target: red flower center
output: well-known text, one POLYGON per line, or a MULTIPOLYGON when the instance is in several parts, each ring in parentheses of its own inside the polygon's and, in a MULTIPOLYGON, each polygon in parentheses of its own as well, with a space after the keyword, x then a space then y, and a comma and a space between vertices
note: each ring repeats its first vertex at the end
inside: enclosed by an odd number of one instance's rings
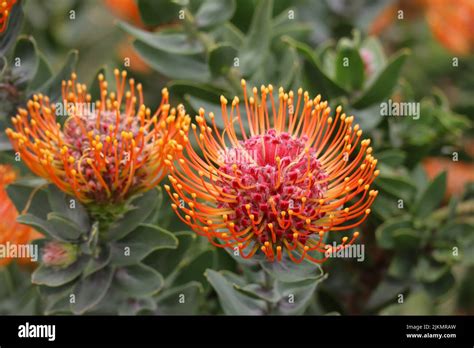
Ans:
POLYGON ((295 231, 298 231, 298 240, 304 244, 309 235, 317 232, 305 230, 305 220, 293 217, 298 215, 309 217, 313 221, 323 217, 324 213, 318 212, 319 199, 323 198, 328 186, 327 181, 321 183, 317 182, 327 178, 327 174, 316 157, 315 150, 310 147, 306 147, 307 136, 296 138, 285 132, 278 134, 276 130, 271 129, 262 135, 255 135, 244 141, 240 141, 240 147, 235 147, 222 154, 224 165, 220 167, 219 179, 216 183, 222 190, 222 198, 219 204, 219 208, 228 208, 233 211, 227 217, 235 223, 235 232, 242 232, 252 227, 263 226, 258 233, 258 240, 263 244, 267 241, 280 241, 284 238, 291 242, 295 231), (235 199, 226 199, 226 197, 235 197, 235 199))

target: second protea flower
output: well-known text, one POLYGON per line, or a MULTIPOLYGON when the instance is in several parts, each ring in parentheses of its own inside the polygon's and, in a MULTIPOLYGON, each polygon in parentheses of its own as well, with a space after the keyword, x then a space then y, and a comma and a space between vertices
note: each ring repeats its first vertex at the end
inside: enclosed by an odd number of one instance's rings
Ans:
POLYGON ((108 92, 108 84, 103 75, 99 75, 100 99, 93 103, 85 85, 77 83, 75 73, 70 80, 62 83, 62 103, 53 104, 46 95, 36 94, 27 104, 27 109, 19 109, 18 114, 12 120, 15 130, 7 129, 7 133, 16 151, 21 154, 21 158, 34 173, 52 182, 65 192, 78 198, 83 203, 96 205, 120 204, 135 194, 146 191, 156 186, 165 175, 164 158, 182 150, 182 143, 188 131, 190 119, 186 114, 183 107, 171 108, 168 102, 168 91, 163 88, 161 104, 154 113, 144 105, 142 85, 129 78, 127 87, 126 72, 115 71, 116 91, 108 92), (63 126, 58 122, 61 108, 66 114, 67 118, 63 126))
MULTIPOLYGON (((219 131, 214 114, 210 113, 207 119, 202 108, 192 127, 199 149, 194 149, 186 137, 184 157, 167 157, 171 173, 169 179, 173 187, 165 186, 173 201, 172 207, 182 220, 216 246, 236 249, 243 258, 249 258, 261 251, 269 261, 282 260, 285 251, 294 262, 300 262, 305 258, 317 262, 325 261, 330 247, 324 242, 326 233, 351 229, 363 222, 370 213, 370 207, 378 192, 369 188, 378 172, 369 139, 363 140, 359 125, 354 124, 354 117, 343 114, 340 105, 332 116, 330 106, 318 96, 313 99, 300 89, 296 94, 279 89, 276 101, 272 85, 253 88, 253 96, 247 97, 246 84, 243 80, 245 114, 241 110, 239 98, 234 98, 229 111, 227 98, 221 97, 223 130, 219 131)), ((359 233, 355 232, 351 239, 344 237, 338 249, 353 243, 359 233)))

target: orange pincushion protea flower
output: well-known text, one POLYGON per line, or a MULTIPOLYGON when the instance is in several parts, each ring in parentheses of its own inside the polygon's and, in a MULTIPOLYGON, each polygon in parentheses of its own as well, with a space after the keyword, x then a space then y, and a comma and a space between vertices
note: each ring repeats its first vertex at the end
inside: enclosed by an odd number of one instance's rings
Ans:
POLYGON ((8 22, 8 18, 11 12, 11 9, 15 4, 17 0, 0 0, 0 33, 2 33, 6 29, 8 22))
MULTIPOLYGON (((328 232, 351 229, 365 220, 370 211, 370 207, 378 192, 368 188, 379 172, 375 169, 377 161, 371 154, 370 140, 362 140, 359 125, 353 125, 354 117, 341 113, 341 106, 337 107, 335 116, 330 116, 331 111, 326 101, 322 101, 320 96, 310 100, 308 93, 298 89, 296 100, 293 92, 286 93, 280 87, 277 108, 272 86, 262 86, 259 96, 257 88, 253 88, 253 96, 247 99, 246 84, 243 79, 246 117, 241 114, 239 98, 234 98, 229 112, 225 97, 221 97, 224 128, 221 134, 217 127, 214 114, 210 113, 207 120, 202 108, 192 127, 199 149, 197 153, 187 139, 183 156, 174 162, 170 155, 166 163, 170 168, 169 180, 174 188, 164 185, 173 200, 172 206, 179 217, 199 234, 205 236, 216 246, 237 249, 243 258, 250 258, 260 249, 270 261, 281 261, 285 249, 293 262, 300 262, 305 258, 319 263, 327 259, 330 246, 324 243, 324 237, 328 232), (251 134, 246 133, 246 121, 251 134), (238 130, 242 135, 241 139, 237 134, 238 130)), ((352 244, 359 233, 355 232, 351 240, 344 236, 337 250, 352 244)))
POLYGON ((172 155, 183 148, 181 144, 189 127, 190 117, 186 115, 182 106, 172 109, 168 103, 168 91, 163 88, 161 104, 153 115, 143 103, 142 84, 136 84, 133 79, 129 79, 129 90, 125 91, 126 83, 126 72, 115 71, 117 91, 108 93, 108 84, 103 75, 99 75, 101 99, 92 104, 85 85, 76 83, 76 75, 72 73, 72 79, 67 82, 63 81, 62 90, 63 104, 52 104, 47 96, 35 95, 27 104, 27 110, 19 109, 18 115, 12 119, 15 130, 7 129, 7 133, 16 151, 20 152, 22 159, 34 173, 53 182, 63 191, 76 197, 85 204, 93 203, 99 205, 121 203, 134 194, 146 191, 157 185, 166 173, 163 161, 167 155, 172 155), (60 107, 67 109, 68 117, 63 127, 56 121, 56 114, 60 107))
MULTIPOLYGON (((7 243, 21 245, 25 244, 34 239, 40 238, 42 236, 33 229, 28 226, 17 223, 16 220, 18 213, 15 207, 9 198, 5 190, 6 185, 12 183, 16 178, 15 173, 10 166, 0 165, 0 241, 0 245, 6 245, 7 243)), ((0 258, 0 267, 11 262, 11 259, 4 258, 0 258)))

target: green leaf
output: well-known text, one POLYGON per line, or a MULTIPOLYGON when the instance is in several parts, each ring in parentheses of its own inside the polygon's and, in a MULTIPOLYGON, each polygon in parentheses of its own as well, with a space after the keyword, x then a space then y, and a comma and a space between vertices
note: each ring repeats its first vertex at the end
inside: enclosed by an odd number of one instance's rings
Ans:
POLYGON ((111 244, 112 252, 112 263, 115 265, 129 265, 138 263, 155 250, 164 249, 176 249, 178 245, 178 239, 171 233, 158 226, 141 224, 134 231, 130 233, 124 238, 111 244), (126 256, 125 251, 127 247, 130 253, 130 254, 126 256))
POLYGON ((459 255, 454 255, 453 252, 452 248, 448 247, 442 248, 443 247, 438 247, 438 248, 432 251, 431 254, 432 258, 436 261, 441 263, 450 264, 454 264, 455 262, 459 260, 459 255))
POLYGON ((210 269, 206 270, 205 275, 209 282, 217 293, 222 308, 227 315, 260 315, 264 314, 265 308, 265 302, 260 300, 255 299, 245 295, 236 290, 233 285, 226 280, 222 274, 213 270, 210 269))
POLYGON ((429 180, 423 167, 421 163, 418 163, 410 174, 410 178, 411 177, 413 182, 417 188, 418 189, 417 196, 418 198, 421 197, 422 192, 425 190, 429 183, 429 180))
MULTIPOLYGON (((286 11, 282 11, 277 17, 273 19, 272 28, 272 37, 275 38, 279 37, 283 35, 287 35, 292 37, 298 39, 304 40, 307 36, 311 34, 312 30, 311 24, 294 20, 289 18, 288 13, 290 8, 286 11)), ((291 9, 295 11, 294 7, 291 9)))
POLYGON ((90 224, 89 217, 87 211, 83 205, 76 199, 72 197, 67 195, 56 187, 55 185, 48 185, 48 200, 52 210, 60 214, 75 224, 76 228, 80 231, 84 233, 88 232, 90 228, 90 224), (75 205, 70 205, 72 203, 75 205), (72 199, 74 202, 71 202, 72 199))
POLYGON ((394 304, 399 294, 403 294, 407 289, 407 285, 405 281, 396 280, 386 277, 378 284, 376 288, 372 293, 366 305, 366 310, 374 310, 379 308, 391 302, 394 304))
POLYGON ((364 132, 370 132, 376 128, 384 119, 384 118, 380 116, 380 105, 373 105, 364 109, 360 110, 355 109, 349 105, 343 109, 346 115, 356 115, 356 120, 360 127, 364 132))
POLYGON ((211 73, 216 76, 226 75, 233 66, 234 58, 237 57, 237 51, 234 47, 229 44, 223 43, 225 44, 220 44, 212 48, 209 53, 209 57, 208 62, 211 73))
POLYGON ((301 53, 307 62, 305 65, 304 69, 309 86, 316 92, 327 98, 331 97, 335 97, 347 94, 347 92, 327 75, 323 70, 315 54, 309 46, 288 36, 285 36, 281 39, 297 49, 297 51, 301 53))
POLYGON ((156 26, 170 23, 179 20, 179 12, 182 7, 175 2, 171 0, 138 0, 137 4, 140 12, 141 18, 144 24, 148 26, 156 26))
POLYGON ((439 228, 436 235, 444 239, 451 240, 455 240, 462 244, 469 243, 474 239, 474 236, 472 232, 474 229, 474 225, 468 223, 458 222, 452 221, 454 222, 449 222, 439 228))
POLYGON ((425 283, 423 284, 424 288, 428 294, 435 298, 442 296, 449 292, 455 285, 456 281, 451 271, 448 268, 436 281, 432 282, 425 283))
POLYGON ((404 250, 410 250, 417 249, 419 244, 420 238, 419 232, 411 228, 400 228, 393 231, 392 234, 395 249, 404 250))
POLYGON ((214 85, 201 83, 185 80, 183 81, 171 81, 168 85, 169 91, 170 89, 170 94, 175 95, 183 96, 188 95, 192 95, 205 100, 209 102, 219 103, 220 95, 227 93, 225 90, 217 88, 214 85))
POLYGON ((101 73, 105 78, 106 74, 106 67, 102 66, 97 72, 94 76, 94 78, 90 85, 89 90, 88 89, 92 101, 100 100, 100 86, 99 82, 98 77, 101 73))
POLYGON ((154 252, 145 259, 144 263, 158 270, 163 276, 167 277, 177 270, 179 268, 185 266, 190 258, 190 249, 196 241, 196 234, 191 231, 174 232, 174 236, 178 238, 179 242, 176 249, 165 249, 154 252))
POLYGON ((287 45, 286 49, 285 49, 278 68, 279 73, 278 84, 286 89, 290 89, 292 82, 295 81, 296 76, 299 69, 299 65, 298 56, 294 47, 287 45))
MULTIPOLYGON (((13 149, 13 148, 8 137, 4 134, 6 133, 1 132, 0 135, 0 152, 4 151, 8 151, 13 149)), ((1 56, 0 59, 2 59, 1 56)))
POLYGON ((133 198, 131 202, 132 209, 126 212, 124 216, 113 223, 112 225, 106 233, 106 237, 108 240, 115 241, 123 238, 138 227, 151 213, 156 205, 158 195, 156 190, 154 189, 148 191, 143 194, 133 198))
POLYGON ((418 218, 423 219, 427 217, 433 210, 439 206, 442 201, 445 194, 446 186, 447 172, 442 172, 432 181, 423 193, 413 208, 413 211, 418 218))
POLYGON ((398 302, 392 305, 381 310, 380 313, 382 315, 431 315, 435 314, 433 304, 427 293, 421 290, 414 292, 410 293, 402 304, 398 303, 398 302))
POLYGON ((259 284, 255 284, 253 283, 241 285, 234 283, 234 288, 238 291, 245 295, 253 298, 258 299, 271 303, 275 304, 279 302, 282 296, 274 287, 266 288, 263 287, 259 284))
MULTIPOLYGON (((416 188, 412 182, 407 179, 403 177, 391 175, 380 175, 374 183, 376 187, 383 191, 387 192, 395 197, 403 199, 406 202, 411 202, 416 191, 416 188)), ((398 203, 394 202, 395 206, 398 203)))
POLYGON ((225 1, 217 0, 204 0, 195 15, 196 25, 201 28, 205 28, 217 25, 227 21, 231 19, 235 11, 236 5, 234 0, 225 1))
POLYGON ((406 154, 404 151, 396 149, 389 149, 378 153, 374 156, 378 159, 379 162, 387 165, 393 167, 401 166, 405 160, 406 156, 406 154))
POLYGON ((189 79, 199 81, 206 81, 210 79, 210 72, 208 66, 203 60, 200 55, 177 55, 162 51, 152 47, 141 41, 137 40, 134 43, 134 47, 139 54, 144 60, 148 64, 157 71, 170 78, 175 79, 189 79))
POLYGON ((178 285, 185 284, 191 281, 197 281, 202 284, 206 284, 205 280, 204 273, 207 269, 215 266, 215 250, 207 250, 198 255, 194 258, 187 261, 185 263, 181 262, 179 274, 175 280, 174 280, 173 284, 178 285))
POLYGON ((162 315, 194 315, 198 314, 199 304, 200 304, 199 297, 204 292, 201 284, 197 282, 191 282, 184 285, 168 289, 160 294, 157 298, 157 314, 162 315))
POLYGON ((346 39, 341 39, 338 45, 335 66, 335 80, 343 87, 348 90, 356 90, 360 89, 364 81, 364 64, 358 50, 353 43, 346 39))
POLYGON ((441 279, 446 273, 450 271, 449 266, 444 264, 438 264, 427 258, 423 257, 424 258, 420 258, 418 264, 416 264, 415 273, 416 278, 422 282, 427 283, 432 283, 437 281, 441 279))
POLYGON ((71 50, 68 54, 66 61, 59 73, 50 78, 44 85, 39 88, 39 91, 48 96, 52 102, 59 100, 61 96, 61 84, 63 80, 66 81, 70 79, 72 72, 74 72, 77 64, 78 58, 78 50, 71 50))
POLYGON ((16 40, 17 37, 21 30, 22 25, 24 16, 22 7, 19 3, 12 7, 9 17, 6 30, 2 33, 0 33, 0 56, 6 55, 7 51, 16 40))
POLYGON ((75 302, 71 304, 72 312, 77 315, 80 315, 92 309, 102 300, 109 290, 114 274, 114 269, 111 267, 107 267, 80 280, 75 287, 73 293, 75 296, 75 302))
MULTIPOLYGON (((157 193, 157 197, 153 212, 143 221, 143 224, 159 225, 162 228, 164 228, 164 222, 169 220, 171 214, 164 210, 169 207, 163 206, 163 198, 164 200, 163 190, 161 186, 156 186, 155 188, 157 193)), ((169 206, 170 210, 172 208, 169 206)))
POLYGON ((283 282, 297 282, 310 279, 316 280, 321 278, 324 274, 320 266, 309 262, 304 260, 299 264, 292 262, 288 257, 284 257, 280 262, 270 262, 266 260, 259 262, 264 270, 273 277, 283 282))
POLYGON ((213 29, 212 34, 215 38, 217 42, 228 42, 235 47, 240 47, 242 44, 245 36, 243 34, 236 26, 229 22, 224 23, 224 24, 217 27, 213 29))
POLYGON ((397 54, 390 60, 386 66, 377 76, 360 97, 352 103, 352 106, 358 109, 361 109, 384 100, 390 96, 398 80, 401 69, 409 53, 408 49, 404 49, 397 54))
POLYGON ((377 197, 371 208, 376 215, 382 218, 382 220, 387 220, 402 213, 401 209, 398 209, 396 199, 395 201, 391 195, 384 194, 382 191, 377 197))
POLYGON ((45 305, 44 312, 45 315, 49 315, 70 310, 70 304, 69 300, 73 290, 74 284, 72 281, 64 285, 56 287, 42 286, 38 286, 39 293, 45 305))
POLYGON ((189 37, 186 33, 166 30, 155 33, 139 29, 124 22, 118 22, 118 26, 126 32, 150 47, 169 53, 180 55, 188 55, 201 53, 205 50, 203 44, 197 40, 189 37))
POLYGON ((315 281, 312 279, 295 283, 277 282, 276 286, 281 297, 277 307, 274 313, 280 315, 303 315, 314 296, 317 285, 327 277, 322 277, 315 281), (289 301, 291 297, 292 301, 289 301))
POLYGON ((410 228, 412 226, 412 222, 410 217, 400 217, 402 218, 397 218, 385 221, 384 223, 377 228, 375 232, 378 245, 382 248, 387 249, 391 249, 395 247, 394 234, 395 232, 400 229, 410 228))
POLYGON ((17 210, 21 215, 27 207, 27 212, 40 218, 45 219, 47 218, 47 214, 51 211, 45 190, 41 187, 47 182, 42 179, 37 180, 33 179, 31 180, 20 180, 7 186, 6 190, 9 197, 17 210))
POLYGON ((400 279, 409 279, 410 276, 414 268, 413 265, 416 264, 417 256, 413 254, 412 250, 409 250, 405 252, 397 252, 394 256, 390 263, 387 273, 388 276, 400 279))
MULTIPOLYGON (((185 95, 184 99, 188 102, 195 111, 198 112, 200 108, 203 108, 208 115, 211 111, 216 115, 220 115, 221 111, 221 105, 217 104, 218 103, 209 102, 201 98, 190 95, 185 95)), ((217 127, 223 129, 224 127, 224 122, 222 117, 218 116, 219 117, 215 117, 215 120, 217 127)), ((237 133, 238 131, 239 127, 235 127, 237 133)), ((241 120, 243 121, 246 119, 244 118, 241 120)))
POLYGON ((157 306, 155 300, 149 296, 144 298, 131 298, 121 301, 118 311, 118 315, 128 315, 128 316, 141 314, 139 312, 146 311, 152 311, 152 312, 156 311, 157 306))
MULTIPOLYGON (((260 283, 264 282, 264 276, 262 276, 262 278, 257 281, 252 279, 253 280, 247 279, 250 277, 246 277, 239 275, 238 275, 229 270, 223 270, 218 272, 230 283, 233 284, 235 288, 241 288, 245 287, 248 283, 254 281, 260 283)), ((247 274, 249 267, 242 267, 243 272, 247 274)), ((263 270, 262 272, 259 273, 263 273, 263 270)))
POLYGON ((37 89, 44 84, 51 78, 52 74, 52 70, 48 62, 44 56, 41 52, 37 52, 38 58, 38 65, 35 76, 31 80, 28 86, 28 90, 29 92, 33 91, 37 89))
POLYGON ((70 241, 75 241, 79 239, 83 233, 85 233, 88 231, 81 231, 79 227, 76 223, 72 221, 68 218, 61 214, 56 212, 52 212, 48 214, 48 223, 53 226, 54 230, 59 237, 63 240, 70 241))
POLYGON ((8 65, 8 62, 6 57, 4 56, 0 56, 0 78, 2 77, 8 65))
POLYGON ((117 269, 114 281, 114 284, 121 290, 132 296, 139 297, 152 295, 153 294, 160 290, 164 282, 163 277, 156 271, 150 267, 140 263, 138 264, 117 269))
POLYGON ((474 267, 469 267, 471 268, 467 268, 465 273, 462 277, 460 281, 459 290, 457 298, 457 304, 458 308, 474 308, 474 298, 472 295, 474 292, 474 277, 471 276, 474 272, 474 267))
POLYGON ((254 73, 258 68, 262 66, 269 52, 271 37, 273 0, 259 1, 257 7, 253 15, 250 27, 239 52, 241 70, 243 75, 248 76, 254 73))
POLYGON ((51 287, 57 287, 65 284, 70 282, 79 277, 86 266, 89 258, 86 256, 82 256, 74 263, 68 267, 63 269, 59 269, 54 267, 48 267, 44 265, 40 265, 32 274, 32 283, 39 285, 45 285, 51 287))
POLYGON ((39 61, 37 53, 36 43, 32 37, 20 37, 18 40, 14 49, 13 55, 15 62, 13 65, 13 72, 16 78, 16 84, 19 88, 23 88, 27 86, 30 80, 34 77, 39 65, 39 61), (17 60, 19 59, 19 66, 17 66, 17 60))
POLYGON ((75 231, 69 232, 60 228, 65 226, 61 225, 57 222, 46 221, 34 215, 27 213, 28 214, 21 215, 17 217, 16 221, 22 224, 30 226, 34 228, 40 232, 54 239, 61 240, 59 241, 69 242, 75 238, 70 237, 76 235, 75 231))
POLYGON ((111 256, 110 248, 106 245, 102 245, 99 250, 98 255, 95 255, 91 257, 86 267, 83 272, 83 277, 87 277, 92 274, 102 269, 109 264, 111 259, 112 254, 111 256))

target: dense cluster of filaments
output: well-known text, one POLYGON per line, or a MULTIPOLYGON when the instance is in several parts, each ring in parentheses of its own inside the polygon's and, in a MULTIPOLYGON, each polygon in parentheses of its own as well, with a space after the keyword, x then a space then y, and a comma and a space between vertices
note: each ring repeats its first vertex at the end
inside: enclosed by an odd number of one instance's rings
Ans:
MULTIPOLYGON (((227 98, 221 96, 223 129, 218 129, 213 112, 206 118, 202 108, 192 128, 199 147, 196 151, 186 137, 185 151, 178 156, 169 156, 165 162, 170 168, 169 180, 172 186, 164 186, 173 200, 172 207, 181 219, 198 233, 207 237, 214 245, 234 249, 244 258, 249 258, 261 250, 269 261, 282 260, 285 251, 294 262, 300 262, 305 258, 322 263, 335 248, 325 243, 325 235, 330 232, 352 229, 364 221, 377 194, 376 190, 370 190, 370 185, 379 172, 375 169, 377 161, 371 154, 370 139, 363 140, 359 125, 353 123, 354 117, 343 114, 340 106, 332 117, 328 103, 319 96, 310 100, 308 93, 298 89, 297 94, 279 89, 276 103, 272 85, 252 89, 253 96, 247 97, 246 82, 242 81, 246 115, 241 114, 239 97, 234 98, 229 111, 227 98)), ((355 232, 351 239, 344 237, 336 249, 344 248, 353 243, 359 234, 355 232)))
POLYGON ((128 90, 126 90, 126 73, 115 70, 116 92, 108 92, 108 84, 103 75, 99 75, 100 99, 93 103, 85 85, 76 82, 76 75, 72 74, 71 80, 62 82, 62 103, 52 104, 47 96, 35 95, 27 104, 27 110, 19 109, 18 115, 12 119, 15 130, 6 130, 16 150, 20 152, 22 160, 31 168, 34 173, 51 181, 66 193, 74 195, 83 203, 106 204, 119 203, 137 193, 146 191, 158 184, 166 173, 164 163, 165 157, 183 149, 182 142, 189 128, 190 118, 186 115, 182 106, 172 109, 168 103, 168 91, 163 88, 161 103, 154 114, 143 104, 142 84, 136 84, 132 78, 128 80, 128 90), (62 127, 56 119, 64 116, 68 117, 62 127))

